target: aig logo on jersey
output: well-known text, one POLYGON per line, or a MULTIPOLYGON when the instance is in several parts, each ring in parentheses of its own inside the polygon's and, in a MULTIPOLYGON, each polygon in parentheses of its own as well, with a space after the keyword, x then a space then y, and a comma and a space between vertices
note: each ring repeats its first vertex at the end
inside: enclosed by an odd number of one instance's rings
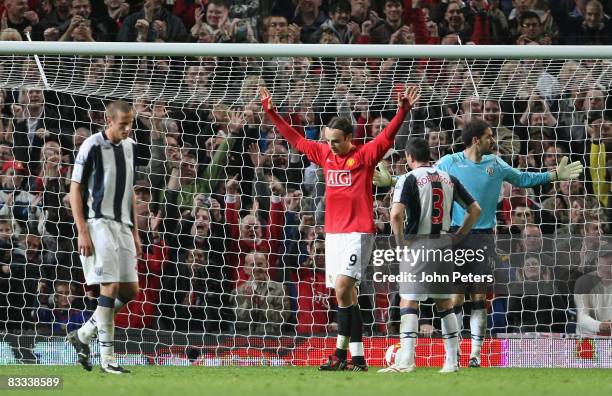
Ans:
POLYGON ((493 176, 494 172, 494 168, 492 166, 488 166, 486 169, 486 173, 490 176, 493 176))
POLYGON ((328 170, 327 175, 327 179, 326 181, 328 186, 337 186, 335 187, 351 186, 352 182, 352 178, 350 170, 328 170))

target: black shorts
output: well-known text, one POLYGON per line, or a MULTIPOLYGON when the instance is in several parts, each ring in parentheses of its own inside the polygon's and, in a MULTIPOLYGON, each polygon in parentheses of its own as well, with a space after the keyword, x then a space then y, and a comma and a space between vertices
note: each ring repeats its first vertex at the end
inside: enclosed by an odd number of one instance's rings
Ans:
POLYGON ((469 235, 462 239, 458 244, 454 245, 455 255, 455 270, 460 276, 454 281, 457 290, 469 291, 481 293, 485 293, 488 287, 492 286, 494 282, 493 275, 493 270, 497 258, 495 246, 495 238, 493 230, 472 230, 469 235), (458 251, 463 251, 462 255, 458 251))

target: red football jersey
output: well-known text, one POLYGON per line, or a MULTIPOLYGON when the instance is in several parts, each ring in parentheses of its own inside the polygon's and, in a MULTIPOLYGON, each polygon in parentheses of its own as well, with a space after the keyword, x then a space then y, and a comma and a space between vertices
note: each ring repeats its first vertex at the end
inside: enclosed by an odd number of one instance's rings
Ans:
POLYGON ((372 178, 376 165, 393 145, 395 137, 408 111, 401 107, 387 127, 373 140, 366 144, 354 147, 345 155, 337 155, 333 153, 327 144, 308 140, 288 124, 274 109, 268 111, 266 102, 264 108, 280 133, 287 139, 289 143, 299 151, 307 155, 308 159, 323 168, 326 182, 325 231, 329 233, 349 233, 353 232, 368 233, 375 233, 373 210, 372 178))

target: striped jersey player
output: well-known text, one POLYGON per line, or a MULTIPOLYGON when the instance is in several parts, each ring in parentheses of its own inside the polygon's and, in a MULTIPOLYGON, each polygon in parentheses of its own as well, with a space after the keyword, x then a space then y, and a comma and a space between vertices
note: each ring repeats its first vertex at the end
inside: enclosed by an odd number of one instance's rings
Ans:
MULTIPOLYGON (((480 213, 479 205, 456 178, 429 165, 429 149, 427 141, 422 138, 413 138, 408 141, 406 148, 407 165, 413 170, 399 177, 395 188, 391 213, 391 224, 397 245, 403 248, 407 241, 416 242, 414 236, 436 236, 450 231, 453 202, 459 205, 468 212, 457 234, 466 235, 477 220, 480 213)), ((419 303, 433 297, 442 323, 442 334, 446 355, 445 363, 441 372, 445 373, 457 371, 458 331, 458 324, 451 299, 452 287, 450 282, 444 287, 429 287, 421 284, 417 291, 412 286, 404 290, 400 286, 400 332, 401 352, 393 366, 378 371, 384 373, 409 372, 415 369, 415 349, 418 332, 418 313, 419 303)), ((420 248, 422 243, 429 248, 444 250, 450 246, 445 239, 420 237, 414 245, 420 248)), ((431 267, 431 262, 422 259, 420 264, 431 267)), ((448 266, 449 273, 455 267, 452 261, 448 266)))
POLYGON ((364 357, 362 338, 362 319, 357 303, 357 290, 361 277, 361 267, 369 261, 373 246, 375 229, 373 213, 372 177, 377 163, 392 146, 396 135, 408 112, 417 101, 419 96, 417 87, 410 87, 402 94, 398 94, 398 111, 390 123, 373 141, 358 147, 352 144, 353 125, 350 120, 339 117, 333 118, 324 130, 326 143, 309 141, 293 128, 276 112, 267 89, 262 86, 260 93, 264 109, 278 130, 294 148, 305 154, 310 160, 323 168, 326 182, 325 202, 326 206, 325 222, 326 238, 326 283, 328 287, 334 287, 338 303, 338 335, 336 351, 319 370, 343 370, 366 371, 367 367, 364 357), (347 362, 347 347, 350 347, 352 360, 347 362))
POLYGON ((136 143, 129 137, 133 121, 133 112, 131 106, 123 101, 110 102, 107 108, 107 128, 102 132, 94 134, 84 141, 75 160, 70 191, 70 202, 78 232, 78 248, 87 285, 101 285, 97 308, 91 318, 79 329, 68 334, 68 340, 76 349, 79 361, 86 370, 91 371, 89 342, 98 334, 101 368, 104 373, 123 374, 130 371, 118 365, 114 353, 114 315, 138 293, 137 257, 142 248, 135 220, 135 204, 134 183, 136 152, 136 143))

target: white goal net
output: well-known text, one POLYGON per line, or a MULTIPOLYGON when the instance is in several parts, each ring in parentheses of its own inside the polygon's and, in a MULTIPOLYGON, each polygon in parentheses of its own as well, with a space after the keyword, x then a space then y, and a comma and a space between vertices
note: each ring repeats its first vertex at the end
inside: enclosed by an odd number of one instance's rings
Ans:
MULTIPOLYGON (((463 47, 466 59, 448 58, 424 52, 393 58, 370 55, 362 48, 360 56, 333 55, 329 49, 315 57, 310 49, 301 56, 240 56, 240 50, 222 55, 179 56, 171 44, 150 47, 172 50, 172 56, 146 56, 146 46, 137 57, 109 49, 106 55, 46 55, 0 50, 0 363, 31 362, 60 364, 75 359, 59 338, 82 324, 95 309, 97 289, 85 286, 67 192, 75 156, 84 139, 105 129, 104 110, 109 101, 123 98, 134 106, 133 138, 137 143, 137 217, 143 244, 142 258, 138 262, 140 293, 116 315, 118 351, 126 362, 149 364, 318 364, 334 347, 336 301, 324 278, 324 181, 320 168, 290 147, 262 112, 257 87, 267 85, 282 116, 309 139, 317 141, 330 118, 340 115, 353 119, 355 144, 363 144, 376 136, 396 113, 396 95, 408 85, 419 85, 422 99, 407 117, 385 161, 395 175, 407 172, 402 150, 409 136, 423 136, 429 141, 432 161, 462 149, 461 128, 469 119, 482 118, 492 126, 496 140, 495 152, 516 169, 536 171, 554 170, 563 155, 584 163, 586 172, 579 181, 553 183, 533 188, 518 188, 507 184, 498 192, 497 233, 496 288, 487 295, 488 330, 483 352, 483 365, 545 366, 553 361, 576 367, 612 366, 609 324, 612 319, 612 294, 599 251, 606 248, 611 228, 612 110, 612 61, 608 59, 568 59, 504 56, 470 58, 470 47, 463 47), (604 280, 586 294, 587 306, 577 307, 574 296, 577 285, 598 277, 604 280), (271 199, 271 190, 282 194, 282 200, 271 199)), ((359 297, 366 337, 366 356, 372 364, 382 364, 386 347, 396 342, 399 328, 399 296, 392 286, 365 280, 359 297)), ((432 303, 420 306, 418 364, 439 365, 444 361, 439 321, 432 303)), ((373 187, 375 223, 381 241, 390 234, 389 213, 392 190, 373 187)), ((464 308, 464 337, 469 338, 469 301, 464 308)))

